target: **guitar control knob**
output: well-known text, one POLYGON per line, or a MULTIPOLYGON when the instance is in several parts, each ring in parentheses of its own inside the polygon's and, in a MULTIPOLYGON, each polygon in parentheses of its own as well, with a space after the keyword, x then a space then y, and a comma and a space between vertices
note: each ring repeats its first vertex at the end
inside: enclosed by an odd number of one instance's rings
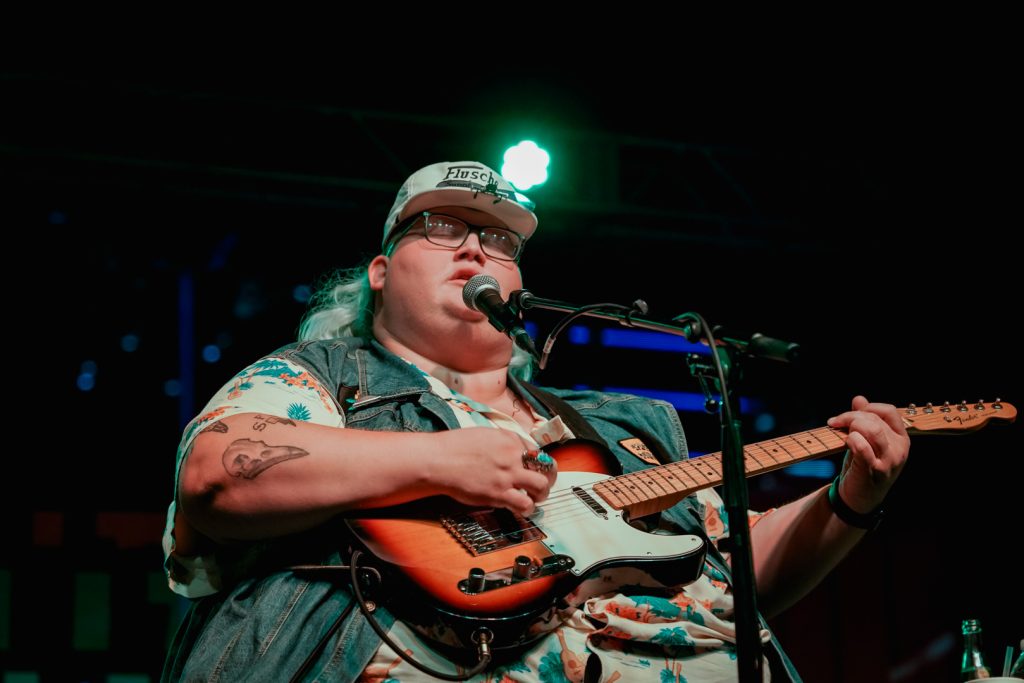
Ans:
POLYGON ((481 568, 471 568, 469 572, 467 583, 468 592, 474 594, 483 592, 486 587, 485 571, 481 568))
POLYGON ((512 581, 522 581, 530 578, 532 563, 529 557, 522 555, 516 557, 513 569, 512 576, 512 581))

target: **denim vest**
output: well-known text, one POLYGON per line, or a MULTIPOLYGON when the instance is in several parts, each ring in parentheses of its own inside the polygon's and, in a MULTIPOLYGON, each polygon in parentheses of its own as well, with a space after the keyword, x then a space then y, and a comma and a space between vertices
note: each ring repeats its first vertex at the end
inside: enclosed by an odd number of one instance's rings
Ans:
MULTIPOLYGON (((332 581, 281 568, 298 564, 343 565, 344 534, 341 523, 333 522, 267 546, 266 556, 277 560, 276 570, 273 562, 217 594, 196 600, 183 622, 169 652, 162 680, 288 680, 303 664, 340 615, 347 615, 308 671, 307 679, 354 681, 382 643, 350 596, 344 573, 336 572, 332 581)), ((433 394, 419 371, 372 340, 341 338, 288 345, 270 355, 302 365, 332 394, 346 420, 346 428, 382 431, 434 431, 459 428, 448 402, 433 394)), ((587 391, 545 389, 569 404, 597 431, 627 474, 650 466, 619 443, 637 437, 663 462, 687 458, 685 437, 675 409, 667 403, 634 396, 587 391)), ((692 495, 663 513, 684 532, 704 537, 703 514, 692 495)), ((518 391, 539 415, 551 416, 527 391, 518 391)), ((383 608, 373 615, 386 630, 395 619, 383 608)), ((715 558, 712 562, 727 574, 728 568, 715 558)))

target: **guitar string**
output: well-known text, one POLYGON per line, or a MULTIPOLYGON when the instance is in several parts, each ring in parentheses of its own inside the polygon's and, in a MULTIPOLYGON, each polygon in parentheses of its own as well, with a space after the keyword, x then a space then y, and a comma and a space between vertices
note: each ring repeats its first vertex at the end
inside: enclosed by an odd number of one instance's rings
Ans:
MULTIPOLYGON (((689 490, 697 490, 717 485, 721 477, 719 458, 715 458, 709 462, 696 463, 697 459, 680 461, 663 466, 677 471, 671 476, 684 486, 682 490, 669 490, 660 482, 648 478, 645 483, 654 495, 643 494, 646 500, 679 494, 689 490), (690 479, 692 484, 685 481, 684 477, 690 479)), ((564 501, 573 502, 578 498, 573 487, 554 490, 547 500, 537 505, 537 508, 550 514, 564 501)), ((589 494, 594 494, 594 486, 598 484, 610 485, 617 480, 622 480, 620 488, 630 488, 627 477, 645 472, 641 471, 611 477, 579 487, 589 494)), ((596 494, 599 500, 611 506, 602 495, 596 494)), ((773 464, 780 464, 777 459, 768 454, 773 459, 773 464)), ((767 467, 759 462, 759 467, 767 467)))
MULTIPOLYGON (((562 508, 569 508, 571 513, 579 512, 592 512, 585 501, 579 501, 583 505, 573 505, 580 498, 573 490, 579 488, 591 496, 595 495, 594 486, 598 484, 606 484, 616 479, 623 479, 631 474, 637 474, 643 471, 623 475, 619 475, 580 486, 556 490, 555 494, 535 507, 546 514, 542 522, 548 527, 581 516, 574 514, 569 517, 555 517, 555 513, 562 512, 562 508)), ((695 469, 699 465, 694 461, 683 460, 664 466, 678 465, 680 469, 690 465, 690 472, 686 473, 693 482, 698 486, 697 490, 718 485, 701 469, 695 469), (701 482, 693 473, 695 472, 708 481, 701 482)), ((529 522, 524 526, 499 534, 500 528, 486 528, 480 525, 480 530, 497 540, 510 536, 519 535, 525 532, 541 528, 537 522, 533 522, 531 517, 524 517, 520 515, 519 519, 529 522)), ((795 462, 799 455, 793 455, 789 449, 773 440, 748 445, 747 449, 757 445, 761 450, 760 457, 767 457, 772 460, 772 464, 789 464, 780 461, 761 444, 772 442, 781 448, 791 458, 790 462, 795 462)), ((683 491, 666 491, 660 482, 655 482, 649 479, 646 483, 655 495, 649 498, 646 493, 642 502, 683 493, 683 491), (661 494, 655 491, 655 486, 662 490, 661 494)), ((814 432, 835 432, 832 428, 825 427, 785 436, 778 439, 790 438, 794 440, 803 433, 809 435, 820 441, 814 432)), ((767 469, 771 465, 763 465, 754 454, 748 454, 757 464, 760 469, 767 469)), ((710 467, 710 471, 720 483, 721 472, 710 467)), ((598 502, 610 505, 600 494, 596 494, 598 502)), ((684 491, 693 488, 681 479, 676 479, 684 485, 684 491)), ((826 447, 823 451, 816 455, 824 455, 830 448, 826 447)), ((720 457, 715 459, 715 464, 721 466, 720 457)), ((720 452, 708 455, 721 456, 720 452)), ((797 440, 803 449, 809 450, 797 440)), ((628 503, 622 507, 630 507, 628 503)), ((822 441, 821 446, 827 446, 822 441)))
MULTIPOLYGON (((682 478, 688 477, 698 489, 716 485, 708 475, 709 471, 717 481, 721 479, 721 453, 717 452, 696 458, 674 462, 654 469, 664 472, 674 470, 671 478, 682 484, 685 490, 694 488, 682 478)), ((745 454, 755 462, 758 469, 765 469, 775 464, 789 465, 802 455, 793 455, 788 448, 776 443, 791 459, 783 461, 759 444, 751 444, 745 448, 750 449, 759 446, 760 452, 752 451, 745 454), (766 464, 761 461, 766 457, 772 461, 766 464)), ((590 486, 598 484, 610 484, 616 480, 623 480, 622 487, 629 487, 626 478, 635 475, 650 475, 654 470, 641 470, 633 473, 612 476, 597 482, 592 482, 590 486)), ((572 498, 576 495, 569 489, 555 489, 552 496, 536 507, 544 509, 566 497, 572 498)), ((663 491, 654 496, 672 495, 682 491, 674 490, 666 490, 662 483, 648 479, 645 483, 653 490, 655 486, 663 491)), ((824 449, 817 455, 824 455, 832 448, 822 442, 824 449)), ((807 434, 814 437, 818 442, 822 441, 812 432, 818 430, 808 430, 807 434)))
MULTIPOLYGON (((495 541, 539 529, 541 523, 547 528, 590 515, 596 514, 585 501, 580 500, 574 489, 578 488, 595 499, 600 504, 611 506, 606 500, 594 491, 594 485, 601 483, 606 483, 617 476, 611 478, 576 486, 568 489, 559 489, 556 494, 536 507, 545 513, 542 520, 534 521, 532 517, 517 515, 518 519, 525 521, 525 525, 500 534, 501 528, 487 528, 480 525, 480 531, 486 533, 495 541), (570 513, 558 515, 566 512, 570 513)), ((673 491, 660 494, 654 497, 672 496, 683 492, 673 491)), ((703 488, 709 487, 714 484, 708 483, 703 488)))
MULTIPOLYGON (((519 535, 534 530, 541 530, 539 523, 543 523, 548 529, 557 524, 562 524, 580 517, 594 514, 586 504, 570 506, 576 499, 576 495, 571 493, 559 500, 557 507, 561 508, 556 511, 562 513, 569 512, 557 517, 553 516, 556 506, 547 504, 551 499, 542 504, 537 506, 545 511, 545 516, 543 520, 534 521, 531 517, 526 517, 516 514, 516 519, 526 521, 525 525, 506 532, 501 532, 501 528, 486 528, 481 525, 479 530, 489 535, 491 541, 498 541, 513 536, 519 535)), ((578 487, 591 494, 592 490, 591 484, 578 487)))
MULTIPOLYGON (((545 529, 550 530, 557 526, 574 522, 579 519, 591 518, 596 513, 580 500, 579 504, 569 508, 565 505, 560 505, 559 515, 546 514, 543 519, 535 521, 531 518, 516 516, 527 524, 503 533, 500 528, 490 528, 480 527, 480 531, 489 535, 489 542, 494 543, 509 537, 515 537, 534 530, 539 530, 543 534, 545 529)), ((585 485, 579 487, 592 493, 593 487, 585 485)), ((541 539, 528 539, 532 541, 541 539)), ((569 500, 569 504, 575 501, 569 500)))
MULTIPOLYGON (((744 455, 751 458, 762 472, 773 465, 787 465, 809 457, 823 457, 831 451, 842 449, 846 441, 839 436, 844 431, 826 426, 777 437, 745 446, 744 455), (777 445, 790 458, 788 462, 780 461, 767 444, 777 445), (788 439, 809 453, 793 455, 792 448, 779 443, 788 439), (800 436, 810 436, 821 445, 809 448, 800 440, 800 436), (822 439, 830 436, 837 441, 831 446, 822 439), (772 462, 765 466, 759 458, 769 458, 772 462)), ((583 505, 574 505, 580 498, 573 490, 577 488, 592 496, 596 495, 598 503, 604 503, 616 509, 602 496, 594 491, 595 484, 606 484, 642 471, 609 477, 600 481, 565 489, 558 489, 545 501, 535 507, 546 514, 542 522, 549 527, 581 515, 564 518, 554 517, 555 513, 567 508, 572 512, 592 512, 585 501, 579 501, 583 505)), ((699 487, 691 492, 720 484, 721 471, 709 470, 720 480, 714 484, 703 469, 697 469, 696 459, 678 461, 662 467, 677 465, 684 469, 690 463, 689 478, 699 487), (695 472, 708 481, 701 483, 694 473, 695 472)), ((527 521, 527 525, 505 533, 496 533, 500 529, 480 527, 481 531, 489 534, 492 538, 499 539, 540 528, 539 524, 530 518, 519 515, 519 519, 527 521)), ((641 503, 684 492, 680 491, 666 491, 661 483, 648 479, 646 483, 655 496, 644 494, 641 503), (661 489, 662 493, 654 492, 654 485, 661 489)), ((721 467, 721 451, 709 455, 715 458, 714 463, 721 467)), ((675 480, 684 484, 684 491, 692 488, 680 479, 675 480)), ((622 507, 630 507, 629 502, 622 507)))

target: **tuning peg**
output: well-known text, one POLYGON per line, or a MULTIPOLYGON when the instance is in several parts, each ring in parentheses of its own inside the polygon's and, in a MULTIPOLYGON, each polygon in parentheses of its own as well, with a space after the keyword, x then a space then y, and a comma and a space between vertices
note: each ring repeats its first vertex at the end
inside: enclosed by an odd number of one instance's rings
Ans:
POLYGON ((927 402, 924 411, 927 414, 932 414, 934 411, 933 405, 931 402, 927 402))
POLYGON ((961 412, 967 412, 968 410, 966 400, 962 400, 958 406, 957 409, 961 412))

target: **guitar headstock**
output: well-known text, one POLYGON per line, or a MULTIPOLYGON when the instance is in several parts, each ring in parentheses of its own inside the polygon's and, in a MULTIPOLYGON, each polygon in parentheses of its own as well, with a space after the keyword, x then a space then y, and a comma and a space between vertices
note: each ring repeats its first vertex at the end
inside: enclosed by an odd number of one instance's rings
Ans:
POLYGON ((965 433, 979 429, 993 420, 1012 422, 1016 419, 1017 411, 1014 406, 997 398, 994 402, 977 401, 972 403, 964 401, 952 405, 948 401, 940 405, 926 404, 922 407, 911 403, 908 407, 899 409, 899 413, 910 435, 965 433))

